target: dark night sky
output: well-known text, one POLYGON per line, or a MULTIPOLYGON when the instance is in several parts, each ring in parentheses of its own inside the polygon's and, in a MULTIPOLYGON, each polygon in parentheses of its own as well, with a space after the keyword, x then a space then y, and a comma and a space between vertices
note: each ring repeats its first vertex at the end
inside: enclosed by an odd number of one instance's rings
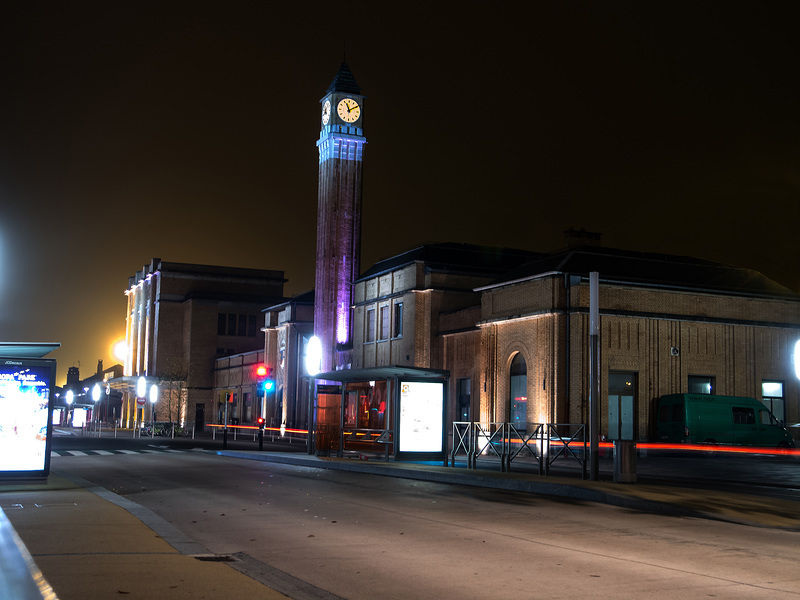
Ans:
POLYGON ((80 364, 82 377, 93 374, 98 357, 111 365, 110 342, 124 335, 127 278, 152 259, 286 270, 289 295, 313 288, 320 99, 339 68, 346 44, 347 61, 367 98, 362 267, 428 240, 482 243, 547 251, 561 247, 565 228, 573 227, 602 232, 605 246, 697 256, 756 269, 800 293, 798 223, 800 219, 800 40, 795 2, 468 3, 398 5, 397 10, 367 9, 364 4, 241 2, 221 3, 24 2, 0 10, 0 207, 0 341, 58 341, 59 382, 69 366, 80 364))

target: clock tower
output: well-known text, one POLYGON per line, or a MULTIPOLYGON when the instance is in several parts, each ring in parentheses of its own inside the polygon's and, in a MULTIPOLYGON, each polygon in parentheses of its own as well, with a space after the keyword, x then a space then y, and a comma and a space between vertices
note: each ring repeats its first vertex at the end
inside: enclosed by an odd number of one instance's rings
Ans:
POLYGON ((321 102, 320 135, 318 142, 319 158, 317 241, 314 321, 314 332, 322 344, 321 371, 349 368, 352 363, 351 313, 352 299, 352 283, 360 273, 360 251, 362 184, 362 156, 366 140, 363 129, 364 115, 364 97, 347 64, 343 63, 321 102))

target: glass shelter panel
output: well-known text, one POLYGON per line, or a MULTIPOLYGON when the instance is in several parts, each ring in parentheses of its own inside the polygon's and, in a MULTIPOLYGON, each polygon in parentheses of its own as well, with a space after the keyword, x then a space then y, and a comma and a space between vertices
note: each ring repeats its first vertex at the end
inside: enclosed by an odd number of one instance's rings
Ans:
POLYGON ((344 423, 345 427, 363 429, 387 429, 387 381, 376 381, 374 382, 355 382, 346 384, 344 423))

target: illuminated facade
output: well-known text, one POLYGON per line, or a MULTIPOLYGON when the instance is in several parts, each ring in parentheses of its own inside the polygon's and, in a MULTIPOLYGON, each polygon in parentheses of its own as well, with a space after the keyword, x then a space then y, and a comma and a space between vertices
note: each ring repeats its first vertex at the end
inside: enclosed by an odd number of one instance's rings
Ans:
POLYGON ((462 311, 443 316, 441 333, 445 339, 445 364, 453 377, 454 419, 458 419, 458 383, 468 378, 472 420, 487 422, 519 422, 521 417, 529 423, 588 423, 589 371, 589 273, 596 270, 600 278, 600 364, 601 434, 608 435, 608 398, 632 397, 634 405, 634 438, 641 440, 653 439, 656 398, 671 393, 707 393, 753 397, 767 404, 779 420, 794 424, 800 421, 800 382, 792 375, 792 347, 800 335, 800 297, 755 272, 689 258, 621 251, 594 246, 569 249, 541 258, 512 271, 494 283, 477 289, 481 296, 479 312, 462 311), (463 363, 463 357, 477 356, 473 369, 463 363))
POLYGON ((497 249, 437 243, 377 263, 354 284, 354 369, 371 369, 401 365, 439 369, 449 372, 448 421, 511 422, 524 431, 528 423, 588 423, 589 367, 589 272, 600 272, 601 374, 601 433, 607 435, 608 398, 627 394, 635 399, 635 439, 645 440, 653 438, 655 400, 662 395, 687 392, 754 397, 768 406, 778 419, 790 424, 800 422, 800 383, 794 373, 794 347, 800 337, 800 297, 753 271, 687 258, 582 246, 547 254, 506 251, 504 271, 497 249), (493 269, 481 262, 494 259, 493 269))
POLYGON ((199 427, 212 420, 209 416, 213 407, 214 364, 215 358, 263 349, 262 307, 283 299, 284 272, 280 271, 224 267, 168 262, 153 258, 150 264, 129 278, 126 330, 127 354, 123 377, 114 381, 114 386, 123 391, 122 426, 130 426, 150 418, 149 410, 138 404, 135 388, 136 382, 141 376, 159 385, 160 391, 156 407, 160 420, 196 423, 199 427))

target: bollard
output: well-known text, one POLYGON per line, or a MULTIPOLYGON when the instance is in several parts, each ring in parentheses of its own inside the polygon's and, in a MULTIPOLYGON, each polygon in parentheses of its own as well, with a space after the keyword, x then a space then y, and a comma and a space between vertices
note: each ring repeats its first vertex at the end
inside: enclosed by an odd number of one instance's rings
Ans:
POLYGON ((618 440, 614 440, 613 459, 614 469, 613 474, 615 483, 634 483, 637 481, 636 470, 636 445, 634 441, 618 440))

